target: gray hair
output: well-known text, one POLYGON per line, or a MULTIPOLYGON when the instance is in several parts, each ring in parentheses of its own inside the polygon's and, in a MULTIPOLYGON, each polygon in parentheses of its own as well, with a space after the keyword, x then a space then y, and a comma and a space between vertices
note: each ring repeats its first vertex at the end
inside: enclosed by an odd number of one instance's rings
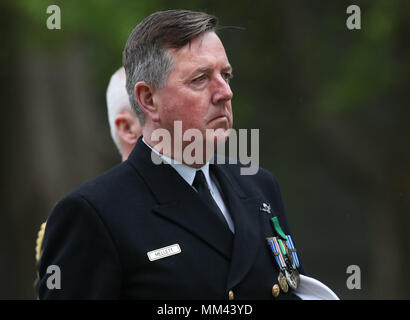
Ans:
POLYGON ((202 12, 197 12, 185 10, 170 10, 156 12, 146 18, 137 25, 131 33, 124 48, 123 57, 123 63, 126 74, 126 87, 131 104, 142 126, 145 122, 145 115, 138 104, 134 90, 136 82, 143 81, 156 88, 161 88, 164 86, 168 76, 173 67, 173 60, 167 49, 178 49, 188 44, 192 40, 202 34, 209 31, 215 31, 218 21, 216 17, 202 12))
POLYGON ((108 119, 110 127, 110 132, 113 140, 120 154, 122 154, 122 151, 118 134, 115 123, 115 118, 120 112, 124 110, 128 110, 132 111, 128 95, 125 87, 126 81, 125 71, 123 66, 112 75, 107 88, 106 96, 108 119))

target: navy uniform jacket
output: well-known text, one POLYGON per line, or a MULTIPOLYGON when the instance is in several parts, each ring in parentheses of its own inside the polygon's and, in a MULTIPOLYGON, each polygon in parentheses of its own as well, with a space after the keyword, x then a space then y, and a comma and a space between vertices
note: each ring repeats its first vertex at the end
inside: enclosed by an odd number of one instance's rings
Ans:
MULTIPOLYGON (((211 165, 211 169, 218 182, 235 226, 234 235, 200 199, 194 189, 168 164, 155 165, 151 159, 151 151, 140 138, 129 159, 102 175, 80 186, 57 204, 48 219, 39 269, 39 299, 228 299, 229 291, 233 291, 235 299, 273 299, 272 286, 277 283, 278 269, 271 255, 265 238, 274 234, 269 221, 270 215, 260 210, 263 202, 271 205, 272 214, 277 216, 285 233, 291 235, 278 183, 268 171, 261 169, 254 176, 240 176, 239 165, 211 165), (147 252, 174 244, 180 245, 181 253, 153 261, 148 260, 147 252), (51 265, 57 265, 61 272, 61 289, 47 289, 48 272, 47 267, 51 265)), ((290 299, 297 298, 290 290, 287 294, 281 293, 276 299, 290 299)))

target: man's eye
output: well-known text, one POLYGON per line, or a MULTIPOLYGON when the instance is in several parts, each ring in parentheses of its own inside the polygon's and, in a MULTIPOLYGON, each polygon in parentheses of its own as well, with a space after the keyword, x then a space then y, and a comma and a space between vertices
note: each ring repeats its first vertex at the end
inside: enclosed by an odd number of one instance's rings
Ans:
POLYGON ((229 83, 229 81, 233 78, 233 74, 229 73, 223 73, 223 75, 222 75, 225 80, 225 81, 229 83))
POLYGON ((202 75, 198 77, 193 80, 192 82, 197 83, 195 82, 200 82, 206 79, 206 76, 204 75, 202 75))

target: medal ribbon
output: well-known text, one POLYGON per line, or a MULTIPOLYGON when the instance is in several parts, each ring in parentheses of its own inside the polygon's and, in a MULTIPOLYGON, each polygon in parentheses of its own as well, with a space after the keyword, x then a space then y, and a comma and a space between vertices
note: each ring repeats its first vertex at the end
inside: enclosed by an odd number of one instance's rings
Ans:
POLYGON ((289 250, 288 248, 282 239, 277 239, 278 243, 279 243, 280 247, 282 253, 287 266, 290 268, 291 267, 294 269, 296 269, 296 267, 293 261, 292 257, 289 256, 289 250))
POLYGON ((280 269, 281 269, 287 266, 283 258, 280 250, 275 238, 267 238, 269 246, 274 254, 274 255, 276 262, 280 269))
POLYGON ((274 249, 275 256, 279 256, 278 257, 280 261, 280 265, 279 263, 280 268, 284 268, 286 267, 286 263, 283 255, 282 254, 280 247, 278 243, 278 240, 275 236, 272 241, 274 249))
POLYGON ((277 263, 279 267, 281 267, 281 263, 276 250, 275 246, 273 242, 273 240, 268 240, 268 242, 274 255, 276 262, 277 263))
POLYGON ((293 242, 290 235, 287 236, 288 241, 286 242, 288 247, 289 248, 293 258, 294 263, 296 264, 296 268, 299 268, 299 262, 295 247, 294 246, 293 242))
POLYGON ((276 216, 271 219, 272 223, 273 221, 273 226, 275 230, 280 237, 285 240, 287 240, 287 238, 285 234, 281 228, 277 217, 276 216))

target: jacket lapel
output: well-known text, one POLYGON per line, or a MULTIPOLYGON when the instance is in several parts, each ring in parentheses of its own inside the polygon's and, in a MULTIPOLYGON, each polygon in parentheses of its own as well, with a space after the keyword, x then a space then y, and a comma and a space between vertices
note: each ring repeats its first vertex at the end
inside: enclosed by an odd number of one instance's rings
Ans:
MULTIPOLYGON (((228 259, 231 259, 233 236, 229 229, 218 218, 201 200, 193 188, 168 164, 154 164, 151 158, 151 151, 140 138, 130 156, 128 161, 137 171, 151 190, 158 204, 152 207, 152 211, 162 217, 180 226, 190 232, 195 236, 205 242, 228 259)), ((154 153, 152 157, 157 157, 154 153)))
POLYGON ((221 165, 211 165, 220 185, 235 226, 235 232, 230 270, 227 282, 227 289, 235 287, 245 276, 252 266, 256 258, 257 252, 260 247, 260 226, 258 216, 259 212, 258 207, 260 203, 259 199, 255 197, 251 198, 246 195, 234 177, 221 165))

